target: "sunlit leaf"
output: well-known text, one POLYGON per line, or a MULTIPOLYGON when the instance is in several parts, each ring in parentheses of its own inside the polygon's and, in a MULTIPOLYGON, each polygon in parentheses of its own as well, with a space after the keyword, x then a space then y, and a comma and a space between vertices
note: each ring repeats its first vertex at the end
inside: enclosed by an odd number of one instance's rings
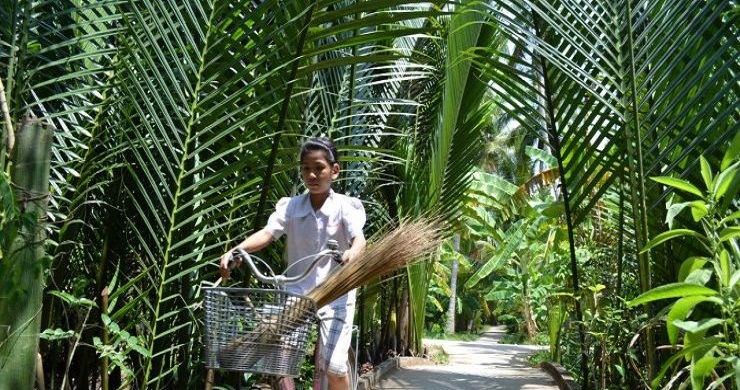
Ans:
POLYGON ((72 330, 65 330, 58 328, 54 329, 46 329, 40 334, 40 338, 47 340, 52 341, 62 340, 72 338, 77 336, 76 332, 72 330))
POLYGON ((678 281, 682 282, 686 280, 687 277, 696 270, 701 269, 711 260, 705 257, 690 257, 682 262, 678 275, 678 281))
POLYGON ((698 296, 711 296, 719 294, 716 290, 706 287, 688 283, 673 283, 659 286, 640 295, 634 299, 628 302, 628 307, 633 307, 642 304, 664 299, 681 297, 698 296))
POLYGON ((736 162, 726 169, 721 172, 717 177, 714 187, 712 188, 715 200, 718 200, 724 197, 729 189, 732 187, 732 184, 735 179, 738 169, 740 166, 740 162, 736 162))
POLYGON ((710 166, 708 162, 702 154, 700 157, 700 167, 701 175, 704 181, 705 187, 707 191, 711 191, 712 189, 713 178, 713 174, 710 166))
POLYGON ((707 207, 704 201, 699 200, 690 202, 691 210, 694 221, 698 221, 705 217, 708 213, 707 207))
POLYGON ((694 333, 705 332, 710 329, 725 322, 725 320, 717 318, 711 318, 698 321, 685 321, 677 320, 673 322, 675 326, 687 332, 694 333))
POLYGON ((724 248, 719 255, 719 277, 721 285, 725 287, 729 287, 732 270, 732 266, 730 260, 729 252, 724 248))
POLYGON ((719 241, 722 242, 731 240, 740 236, 740 226, 733 226, 731 227, 724 228, 720 233, 719 236, 719 241))
POLYGON ((713 275, 713 270, 708 268, 702 268, 692 271, 682 282, 689 283, 699 285, 705 285, 709 282, 713 275))
POLYGON ((703 302, 711 302, 719 305, 723 304, 721 298, 702 296, 698 296, 692 296, 679 299, 673 304, 666 317, 666 322, 668 338, 672 345, 675 345, 677 341, 678 333, 679 328, 673 323, 677 320, 684 321, 693 310, 696 305, 703 302))
POLYGON ((740 269, 738 269, 734 271, 729 281, 728 286, 730 289, 735 288, 735 287, 738 283, 739 280, 740 282, 740 269))
POLYGON ((703 197, 704 195, 701 190, 689 182, 685 180, 677 178, 664 176, 659 176, 650 178, 655 181, 666 185, 698 196, 703 197))
POLYGON ((707 240, 705 236, 695 231, 688 229, 674 229, 659 234, 649 241, 642 249, 640 253, 644 253, 645 252, 664 242, 675 238, 687 236, 694 237, 703 241, 707 240))
POLYGON ((695 361, 691 369, 691 376, 692 388, 695 390, 703 390, 704 386, 705 378, 713 373, 715 368, 721 359, 708 354, 695 361))
POLYGON ((61 299, 68 304, 72 306, 76 306, 97 307, 97 304, 93 301, 89 299, 82 297, 76 297, 71 294, 61 291, 53 290, 48 292, 48 293, 57 297, 61 299))
POLYGON ((676 216, 680 214, 686 207, 690 207, 692 202, 688 201, 684 202, 676 203, 672 204, 668 207, 665 220, 667 225, 668 225, 669 229, 673 228, 674 221, 676 216))
POLYGON ((733 221, 740 218, 740 211, 735 211, 720 221, 720 224, 725 224, 729 222, 733 221))

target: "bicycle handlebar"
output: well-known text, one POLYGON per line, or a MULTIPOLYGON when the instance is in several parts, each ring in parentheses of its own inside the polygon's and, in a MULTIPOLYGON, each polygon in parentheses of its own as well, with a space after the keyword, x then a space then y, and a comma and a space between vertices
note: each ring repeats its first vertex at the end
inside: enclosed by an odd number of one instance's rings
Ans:
POLYGON ((306 278, 313 270, 317 265, 320 260, 326 256, 331 256, 333 260, 341 265, 341 253, 338 249, 338 244, 336 240, 327 240, 327 249, 318 253, 301 258, 296 263, 304 261, 313 258, 310 265, 303 274, 294 276, 286 276, 282 274, 267 276, 260 272, 254 263, 250 254, 240 248, 236 248, 233 252, 229 260, 229 269, 236 259, 240 259, 247 264, 250 270, 261 283, 268 283, 279 286, 283 286, 297 284, 306 278))

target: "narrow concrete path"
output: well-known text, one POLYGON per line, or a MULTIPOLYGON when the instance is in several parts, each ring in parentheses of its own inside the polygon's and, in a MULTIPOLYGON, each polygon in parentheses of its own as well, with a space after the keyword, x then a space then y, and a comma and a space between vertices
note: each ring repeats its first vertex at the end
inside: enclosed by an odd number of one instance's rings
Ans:
POLYGON ((442 340, 424 340, 425 344, 441 346, 449 356, 449 365, 418 365, 392 370, 382 377, 374 388, 378 390, 509 390, 558 390, 558 387, 549 375, 541 369, 530 367, 527 362, 527 357, 543 347, 533 346, 498 344, 505 332, 502 327, 494 327, 482 335, 478 340, 469 342, 442 340))

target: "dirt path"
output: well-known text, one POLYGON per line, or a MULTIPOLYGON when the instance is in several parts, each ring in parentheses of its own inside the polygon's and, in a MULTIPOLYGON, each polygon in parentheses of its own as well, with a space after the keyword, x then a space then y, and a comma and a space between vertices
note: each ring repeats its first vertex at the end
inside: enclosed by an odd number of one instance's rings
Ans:
POLYGON ((500 390, 558 390, 557 384, 542 369, 529 367, 527 357, 543 347, 533 346, 498 344, 504 333, 503 328, 492 328, 475 341, 467 342, 440 340, 425 340, 425 344, 440 345, 449 356, 449 365, 419 365, 391 370, 375 386, 376 390, 500 390))

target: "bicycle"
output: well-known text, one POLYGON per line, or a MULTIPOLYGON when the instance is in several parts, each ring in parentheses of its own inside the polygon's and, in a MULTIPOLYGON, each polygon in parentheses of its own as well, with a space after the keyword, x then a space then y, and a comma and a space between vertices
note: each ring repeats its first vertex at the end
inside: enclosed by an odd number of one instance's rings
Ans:
MULTIPOLYGON (((314 301, 305 296, 288 292, 286 287, 300 282, 310 274, 320 261, 328 257, 341 264, 341 256, 336 241, 328 240, 327 249, 299 260, 311 262, 303 274, 289 277, 282 274, 275 274, 266 262, 258 257, 239 250, 230 259, 232 265, 237 258, 247 264, 249 270, 261 283, 270 285, 274 288, 251 288, 219 287, 220 280, 212 287, 204 287, 206 366, 209 370, 225 370, 263 375, 266 379, 258 388, 262 389, 285 390, 295 390, 293 379, 299 377, 313 325, 321 325, 324 318, 320 318, 314 301), (270 276, 264 275, 255 265, 253 257, 269 270, 270 276)), ((321 373, 320 356, 314 351, 315 367, 314 390, 326 390, 328 386, 326 375, 321 373)), ((354 352, 350 346, 347 364, 351 390, 357 388, 356 368, 357 364, 354 352)), ((206 389, 210 385, 207 379, 206 389)))

